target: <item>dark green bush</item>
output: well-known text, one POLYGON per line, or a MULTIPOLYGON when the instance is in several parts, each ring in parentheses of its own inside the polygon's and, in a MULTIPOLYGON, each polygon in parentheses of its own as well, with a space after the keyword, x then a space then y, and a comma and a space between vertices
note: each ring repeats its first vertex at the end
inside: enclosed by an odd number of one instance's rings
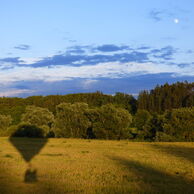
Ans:
POLYGON ((36 138, 42 138, 44 137, 44 133, 43 129, 40 128, 34 125, 26 124, 22 124, 18 125, 15 129, 15 130, 11 135, 11 137, 21 137, 36 138))
POLYGON ((155 141, 158 142, 172 142, 176 141, 176 138, 163 132, 156 132, 155 141))

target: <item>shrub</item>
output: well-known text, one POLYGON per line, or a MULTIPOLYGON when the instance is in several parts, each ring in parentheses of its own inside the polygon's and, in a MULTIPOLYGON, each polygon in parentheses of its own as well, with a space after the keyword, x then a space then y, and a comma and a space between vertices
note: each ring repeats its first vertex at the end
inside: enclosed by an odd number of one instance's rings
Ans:
POLYGON ((40 128, 34 125, 33 125, 26 123, 21 123, 23 124, 19 124, 18 126, 15 126, 15 130, 12 132, 11 137, 22 137, 37 138, 42 138, 44 137, 44 133, 43 129, 40 128))
POLYGON ((6 136, 8 132, 7 131, 8 128, 12 122, 12 119, 10 115, 6 116, 8 115, 0 115, 0 136, 6 136))
POLYGON ((171 142, 176 141, 176 138, 163 132, 156 132, 155 141, 158 142, 171 142))

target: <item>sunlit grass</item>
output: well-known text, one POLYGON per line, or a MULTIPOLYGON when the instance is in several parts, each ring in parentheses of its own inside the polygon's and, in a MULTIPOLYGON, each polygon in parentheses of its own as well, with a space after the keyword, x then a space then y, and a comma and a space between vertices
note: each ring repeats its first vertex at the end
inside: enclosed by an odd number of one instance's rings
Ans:
MULTIPOLYGON (((0 138, 0 193, 64 193, 145 193, 193 193, 194 189, 194 143, 139 143, 124 141, 83 140, 75 139, 49 139, 47 143, 40 153, 33 158, 31 162, 33 168, 37 170, 37 174, 38 182, 32 183, 24 183, 24 175, 28 165, 10 142, 8 138, 0 138)), ((24 146, 26 142, 33 141, 29 139, 22 139, 24 146)))

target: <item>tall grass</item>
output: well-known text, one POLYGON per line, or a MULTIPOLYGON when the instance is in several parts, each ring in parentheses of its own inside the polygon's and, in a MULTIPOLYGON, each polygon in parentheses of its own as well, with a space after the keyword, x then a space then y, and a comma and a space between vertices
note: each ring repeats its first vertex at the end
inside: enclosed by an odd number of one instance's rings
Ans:
MULTIPOLYGON (((37 170, 37 182, 31 183, 24 182, 24 176, 28 166, 16 148, 11 144, 7 138, 0 138, 0 193, 12 193, 16 194, 29 193, 194 193, 194 143, 146 143, 122 141, 83 140, 77 139, 49 139, 46 145, 42 149, 39 154, 34 157, 31 161, 32 168, 37 170)), ((31 149, 24 145, 36 142, 32 139, 21 139, 25 151, 27 152, 31 149)))

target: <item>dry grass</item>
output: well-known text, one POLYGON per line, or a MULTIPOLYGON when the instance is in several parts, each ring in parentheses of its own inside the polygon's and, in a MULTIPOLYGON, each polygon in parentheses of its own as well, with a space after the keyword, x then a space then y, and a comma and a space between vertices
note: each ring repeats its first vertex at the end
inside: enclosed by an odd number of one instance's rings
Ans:
MULTIPOLYGON (((81 140, 75 139, 49 139, 47 143, 37 155, 31 159, 32 167, 37 170, 37 177, 38 181, 33 183, 28 183, 24 182, 24 176, 28 166, 18 151, 10 142, 8 138, 0 138, 0 193, 4 194, 9 193, 19 194, 26 193, 114 193, 194 193, 194 143, 139 143, 124 141, 81 140)), ((34 148, 36 140, 21 139, 24 154, 28 154, 34 148), (32 145, 30 147, 24 145, 32 145)))

